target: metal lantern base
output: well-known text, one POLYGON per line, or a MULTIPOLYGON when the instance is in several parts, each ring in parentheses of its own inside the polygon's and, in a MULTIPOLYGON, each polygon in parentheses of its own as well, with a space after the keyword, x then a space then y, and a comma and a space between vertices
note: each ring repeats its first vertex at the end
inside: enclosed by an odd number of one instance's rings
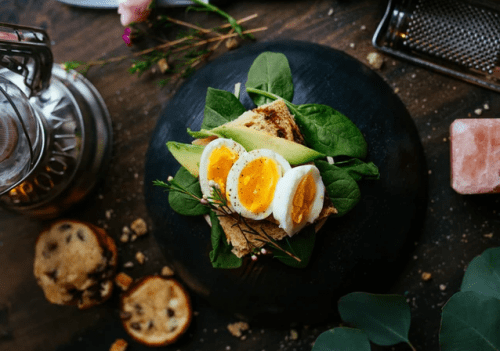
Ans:
MULTIPOLYGON (((8 210, 43 219, 48 219, 56 217, 84 198, 92 189, 103 174, 111 156, 112 140, 112 131, 110 115, 101 96, 92 84, 80 74, 74 71, 68 72, 58 65, 52 67, 52 77, 49 87, 40 94, 29 99, 32 106, 39 115, 44 127, 45 143, 40 161, 27 178, 6 193, 0 196, 0 205, 8 210)), ((8 70, 0 70, 0 74, 27 92, 22 77, 8 70)))

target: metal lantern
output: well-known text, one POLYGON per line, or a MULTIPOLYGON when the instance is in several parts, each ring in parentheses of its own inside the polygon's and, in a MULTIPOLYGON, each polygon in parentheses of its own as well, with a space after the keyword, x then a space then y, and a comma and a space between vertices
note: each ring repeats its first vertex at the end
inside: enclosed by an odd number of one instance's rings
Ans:
POLYGON ((58 65, 54 65, 49 38, 45 31, 36 28, 0 23, 0 204, 3 208, 28 215, 43 218, 55 218, 89 193, 105 170, 105 165, 110 158, 112 139, 111 121, 106 105, 93 85, 76 71, 67 71, 58 65))

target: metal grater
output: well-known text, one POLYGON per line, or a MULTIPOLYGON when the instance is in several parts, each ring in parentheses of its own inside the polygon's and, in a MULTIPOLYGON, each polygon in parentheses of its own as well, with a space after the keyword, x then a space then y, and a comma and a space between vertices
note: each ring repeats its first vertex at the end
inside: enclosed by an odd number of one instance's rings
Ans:
POLYGON ((389 0, 388 6, 384 16, 375 33, 372 41, 374 46, 382 51, 427 67, 459 78, 472 83, 500 92, 500 15, 496 10, 468 2, 457 0, 389 0))

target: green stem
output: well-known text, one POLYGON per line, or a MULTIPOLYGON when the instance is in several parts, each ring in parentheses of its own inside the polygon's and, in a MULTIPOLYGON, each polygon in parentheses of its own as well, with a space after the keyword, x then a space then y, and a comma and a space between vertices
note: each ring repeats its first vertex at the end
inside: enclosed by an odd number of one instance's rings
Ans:
POLYGON ((204 7, 210 11, 214 12, 227 19, 233 29, 238 33, 241 38, 243 38, 242 28, 232 16, 221 10, 217 7, 208 3, 205 3, 200 0, 191 0, 195 3, 199 5, 204 7))

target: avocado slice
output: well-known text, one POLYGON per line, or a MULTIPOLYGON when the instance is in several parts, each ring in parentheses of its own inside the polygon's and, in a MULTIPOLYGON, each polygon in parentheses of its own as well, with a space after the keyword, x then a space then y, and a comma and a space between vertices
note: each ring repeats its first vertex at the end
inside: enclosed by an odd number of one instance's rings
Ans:
POLYGON ((172 154, 177 161, 185 168, 189 171, 189 173, 195 177, 198 177, 199 173, 199 167, 201 156, 205 147, 196 145, 179 143, 179 142, 170 141, 166 144, 168 149, 172 154))
POLYGON ((221 137, 232 139, 240 144, 248 151, 256 149, 269 149, 281 155, 292 165, 297 165, 306 163, 318 159, 326 157, 326 155, 302 145, 289 140, 273 136, 263 132, 249 128, 243 127, 230 127, 223 125, 210 130, 213 133, 221 137))

